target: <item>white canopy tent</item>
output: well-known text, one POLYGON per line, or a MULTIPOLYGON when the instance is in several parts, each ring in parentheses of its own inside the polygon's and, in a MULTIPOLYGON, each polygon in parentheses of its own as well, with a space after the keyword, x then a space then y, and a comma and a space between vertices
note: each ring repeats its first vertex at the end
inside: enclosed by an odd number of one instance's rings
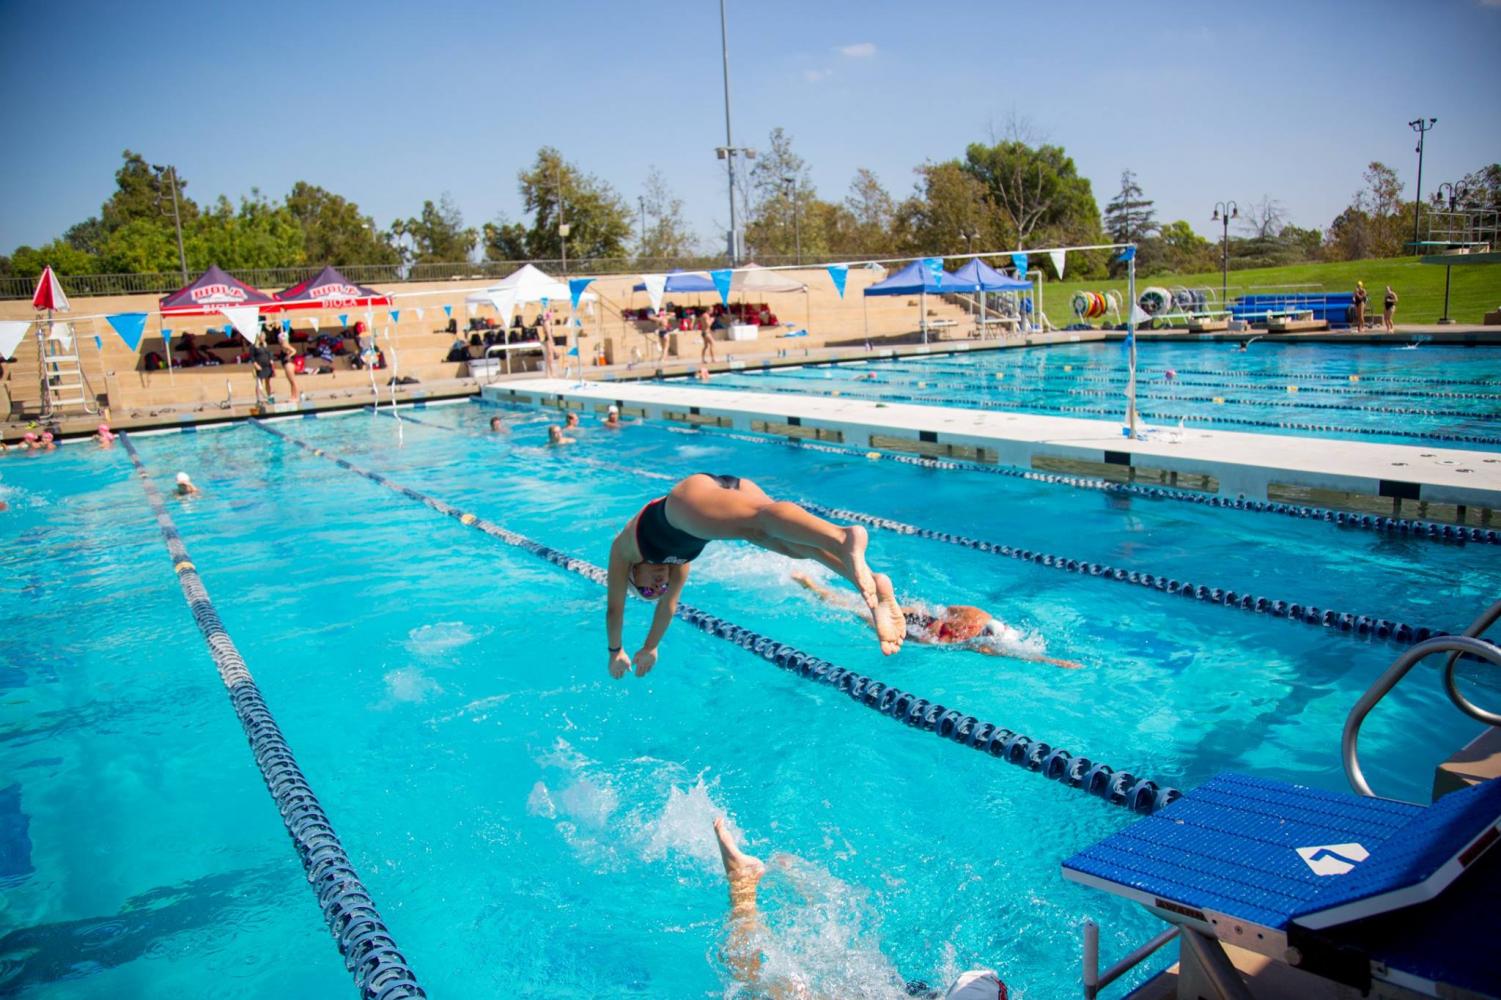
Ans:
POLYGON ((807 285, 788 276, 785 272, 772 270, 750 263, 745 268, 734 272, 731 282, 731 291, 749 294, 788 293, 807 292, 807 285))
MULTIPOLYGON (((468 294, 466 302, 491 303, 510 301, 513 305, 542 301, 571 302, 568 283, 549 275, 533 265, 528 263, 495 284, 468 294)), ((586 291, 581 296, 581 301, 595 301, 597 297, 593 293, 586 291)))

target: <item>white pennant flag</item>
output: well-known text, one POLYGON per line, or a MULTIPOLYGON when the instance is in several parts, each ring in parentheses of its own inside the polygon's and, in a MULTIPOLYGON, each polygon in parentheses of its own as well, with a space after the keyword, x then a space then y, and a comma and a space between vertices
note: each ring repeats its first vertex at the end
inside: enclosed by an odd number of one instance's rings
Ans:
POLYGON ((315 334, 318 332, 320 327, 320 320, 315 317, 309 319, 310 325, 315 334))
POLYGON ((218 310, 230 323, 248 342, 253 343, 259 332, 259 311, 257 306, 237 306, 235 307, 225 307, 218 310))
POLYGON ((466 307, 469 317, 472 318, 476 316, 478 307, 478 303, 474 302, 466 302, 466 307))
POLYGON ((516 289, 507 289, 497 293, 489 293, 489 299, 499 314, 501 327, 509 325, 517 294, 516 289))
POLYGON ((0 358, 8 359, 13 357, 16 349, 32 324, 28 321, 0 321, 0 358))
POLYGON ((1055 250, 1048 252, 1053 264, 1058 279, 1062 280, 1064 274, 1066 254, 1066 250, 1055 250))
POLYGON ((1153 318, 1147 313, 1137 304, 1133 302, 1130 314, 1130 320, 1132 324, 1139 326, 1150 326, 1153 318))
POLYGON ((415 308, 415 312, 419 320, 423 319, 425 316, 425 312, 423 308, 419 306, 415 308))
POLYGON ((663 300, 667 278, 666 274, 649 274, 642 276, 652 307, 653 311, 659 311, 663 300))
POLYGON ((70 325, 66 323, 53 323, 48 339, 59 342, 65 350, 71 349, 73 340, 73 333, 70 325))

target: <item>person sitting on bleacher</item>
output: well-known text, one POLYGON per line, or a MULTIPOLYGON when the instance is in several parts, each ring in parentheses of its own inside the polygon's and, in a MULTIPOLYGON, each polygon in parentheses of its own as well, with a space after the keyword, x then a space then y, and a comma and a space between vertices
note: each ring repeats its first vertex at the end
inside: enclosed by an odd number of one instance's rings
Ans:
POLYGON ((470 360, 469 346, 462 336, 456 336, 444 361, 452 362, 465 361, 470 360))

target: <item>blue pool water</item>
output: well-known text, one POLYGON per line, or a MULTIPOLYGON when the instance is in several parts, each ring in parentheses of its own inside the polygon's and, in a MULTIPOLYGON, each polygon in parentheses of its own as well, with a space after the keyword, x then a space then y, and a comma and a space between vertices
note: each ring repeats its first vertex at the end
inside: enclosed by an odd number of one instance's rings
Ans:
MULTIPOLYGON (((1129 814, 1038 776, 904 727, 678 622, 647 679, 607 677, 601 589, 250 426, 134 440, 162 489, 181 468, 206 490, 198 501, 169 503, 199 573, 399 945, 433 997, 742 996, 720 956, 727 900, 709 823, 726 812, 754 854, 797 856, 763 883, 769 974, 791 976, 829 997, 900 997, 903 979, 939 983, 971 964, 997 967, 1019 997, 1051 998, 1076 990, 1081 920, 1100 920, 1107 962, 1158 929, 1141 911, 1061 880, 1060 860, 1132 821, 1129 814)), ((123 453, 70 445, 55 455, 0 460, 0 498, 8 502, 0 587, 9 622, 0 646, 0 988, 24 997, 352 995, 351 986, 186 607, 141 487, 123 453)), ((934 470, 664 427, 586 428, 570 450, 548 451, 537 416, 464 404, 415 410, 406 421, 363 414, 277 424, 278 429, 534 538, 602 565, 613 532, 663 485, 649 476, 724 470, 753 478, 774 495, 847 507, 956 533, 1449 630, 1460 628, 1501 589, 1495 546, 1457 545, 971 472, 934 470), (504 437, 482 430, 495 411, 514 426, 504 437)), ((809 652, 1026 734, 1185 789, 1227 768, 1342 790, 1337 744, 1345 714, 1397 647, 911 537, 873 530, 870 557, 906 597, 986 606, 1081 671, 913 645, 883 659, 867 628, 789 584, 790 562, 742 545, 714 544, 696 566, 687 601, 809 652)), ((1477 729, 1447 706, 1432 665, 1418 670, 1371 717, 1361 739, 1366 770, 1380 793, 1425 802, 1433 765, 1477 729)), ((1470 670, 1464 683, 1493 704, 1498 684, 1470 670)), ((626 641, 645 634, 646 607, 632 602, 626 641)))
MULTIPOLYGON (((1240 354, 1232 343, 1141 342, 1138 353, 1138 407, 1146 423, 1172 427, 1182 419, 1192 426, 1492 450, 1501 449, 1501 349, 1425 345, 1417 348, 1257 342, 1240 354)), ((1094 343, 781 369, 751 370, 713 378, 711 387, 839 395, 849 397, 1015 410, 1121 422, 1127 381, 1125 350, 1120 344, 1094 343)))

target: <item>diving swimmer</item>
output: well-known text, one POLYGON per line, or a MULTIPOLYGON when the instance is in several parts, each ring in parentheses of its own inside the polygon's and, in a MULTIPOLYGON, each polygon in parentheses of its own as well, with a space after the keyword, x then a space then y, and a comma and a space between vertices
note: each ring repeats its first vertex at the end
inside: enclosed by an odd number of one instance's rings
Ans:
MULTIPOLYGON (((962 605, 949 605, 940 609, 941 613, 936 615, 914 605, 900 605, 908 639, 924 644, 955 646, 982 654, 1050 664, 1069 669, 1079 669, 1083 664, 1041 655, 1019 647, 1020 632, 978 607, 962 605)), ((792 578, 827 604, 854 612, 869 622, 869 613, 843 595, 823 585, 804 573, 795 573, 792 578)))
POLYGON ((793 558, 816 560, 856 586, 876 628, 883 654, 898 652, 906 631, 888 576, 872 572, 865 559, 867 535, 863 526, 836 526, 787 501, 773 501, 753 481, 736 476, 699 473, 680 481, 664 496, 652 500, 627 522, 611 544, 608 566, 607 629, 610 675, 619 679, 634 662, 636 676, 643 676, 654 667, 660 642, 675 613, 691 564, 711 540, 742 540, 793 558), (627 589, 657 604, 647 637, 633 658, 623 651, 622 631, 627 589))

